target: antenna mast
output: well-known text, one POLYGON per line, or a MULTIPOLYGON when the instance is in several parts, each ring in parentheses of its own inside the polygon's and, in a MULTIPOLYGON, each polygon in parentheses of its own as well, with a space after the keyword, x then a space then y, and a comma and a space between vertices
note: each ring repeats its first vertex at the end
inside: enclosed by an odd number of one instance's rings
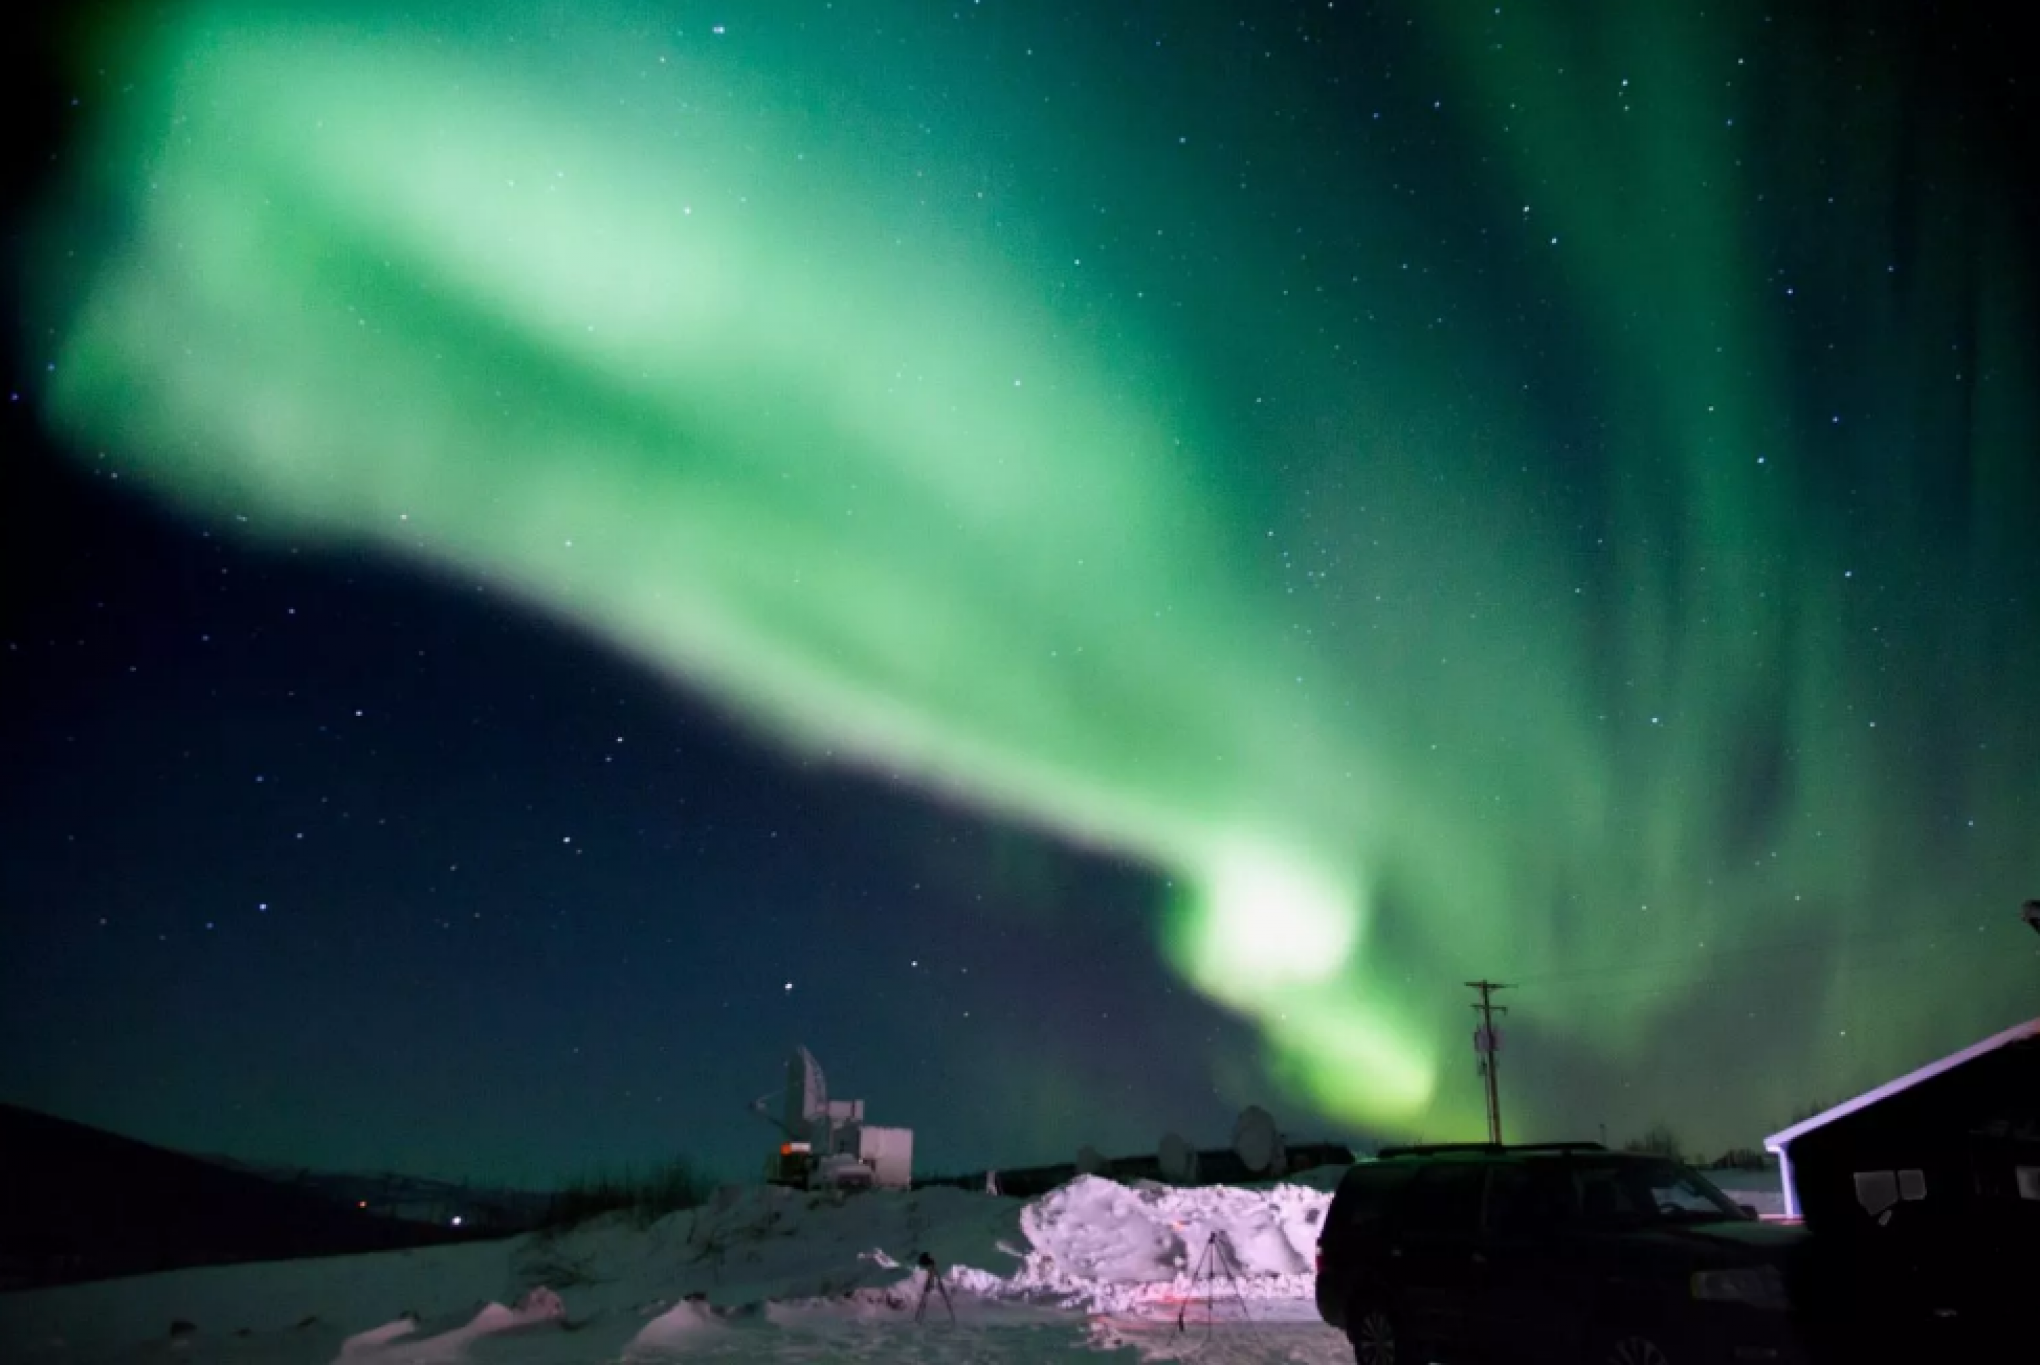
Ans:
POLYGON ((1511 987, 1503 983, 1495 983, 1484 979, 1464 984, 1480 993, 1480 1001, 1470 1007, 1480 1013, 1482 1021, 1474 1036, 1475 1050, 1481 1058, 1481 1070, 1485 1080, 1489 1135, 1489 1141, 1497 1145, 1503 1144, 1497 1069, 1499 1038, 1494 1026, 1494 1014, 1507 1014, 1507 1008, 1492 1005, 1492 993, 1511 987))

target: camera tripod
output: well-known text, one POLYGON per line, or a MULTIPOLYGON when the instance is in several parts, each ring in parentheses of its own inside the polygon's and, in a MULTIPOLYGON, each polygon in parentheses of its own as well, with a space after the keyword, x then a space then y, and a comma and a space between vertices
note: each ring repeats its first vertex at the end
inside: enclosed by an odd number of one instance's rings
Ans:
POLYGON ((957 1320, 948 1289, 937 1264, 931 1254, 923 1252, 918 1259, 917 1264, 925 1276, 915 1315, 915 1322, 921 1322, 931 1290, 939 1291, 953 1326, 957 1320))
MULTIPOLYGON (((1216 1296, 1218 1276, 1223 1275, 1240 1305, 1243 1314, 1250 1323, 1252 1319, 1251 1310, 1239 1283, 1240 1268, 1237 1256, 1223 1230, 1213 1230, 1209 1235, 1204 1249, 1192 1274, 1193 1296, 1200 1280, 1206 1289, 1207 1330, 1216 1319, 1208 1314, 1216 1296)), ((1176 1329, 1180 1332, 1186 1330, 1186 1318, 1191 1299, 1187 1296, 1179 1307, 1176 1329)))

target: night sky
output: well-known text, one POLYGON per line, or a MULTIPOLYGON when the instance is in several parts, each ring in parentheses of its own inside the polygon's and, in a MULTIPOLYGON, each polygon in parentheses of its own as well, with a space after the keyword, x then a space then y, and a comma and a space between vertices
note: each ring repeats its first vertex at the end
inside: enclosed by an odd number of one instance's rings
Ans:
POLYGON ((2040 372, 2031 72, 1981 6, 1626 4, 1237 4, 793 0, 735 5, 111 6, 23 46, 13 177, 0 673, 0 1098, 195 1151, 532 1184, 687 1153, 725 1177, 752 1175, 774 1134, 746 1110, 802 1042, 875 1121, 913 1126, 923 1171, 1150 1151, 1168 1129, 1216 1146, 1257 1102, 1294 1138, 1481 1135, 1468 979, 1507 981, 1502 1084, 1511 1137, 1626 1136, 1662 1119, 1710 1155, 2040 1010, 2040 946, 2015 914, 2040 888, 2040 372))

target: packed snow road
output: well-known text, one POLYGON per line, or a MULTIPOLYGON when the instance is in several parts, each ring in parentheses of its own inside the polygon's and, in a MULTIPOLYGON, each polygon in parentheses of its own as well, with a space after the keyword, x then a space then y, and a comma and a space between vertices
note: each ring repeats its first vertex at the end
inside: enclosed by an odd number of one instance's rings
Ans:
POLYGON ((1315 1320, 1272 1314, 1265 1320, 1201 1323, 1193 1315, 1179 1330, 1173 1316, 1149 1321, 1096 1317, 1071 1310, 960 1302, 956 1323, 842 1319, 831 1307, 774 1309, 758 1320, 734 1322, 621 1354, 624 1361, 674 1359, 726 1362, 899 1362, 903 1365, 1023 1365, 1080 1359, 1207 1362, 1211 1365, 1345 1365, 1353 1358, 1344 1338, 1315 1320))
MULTIPOLYGON (((914 1320, 914 1296, 857 1296, 851 1299, 763 1305, 728 1311, 684 1303, 641 1326, 628 1321, 511 1326, 505 1318, 486 1332, 414 1332, 343 1342, 335 1355, 315 1346, 301 1358, 343 1365, 607 1365, 654 1365, 668 1361, 722 1362, 726 1365, 791 1365, 795 1362, 897 1362, 901 1365, 1027 1365, 1092 1358, 1130 1362, 1196 1361, 1216 1365, 1343 1365, 1352 1355, 1343 1338, 1315 1320, 1262 1304, 1254 1316, 1209 1322, 1193 1307, 1179 1328, 1175 1316, 1091 1315, 1068 1309, 1012 1304, 965 1295, 955 1303, 955 1317, 914 1320)), ((252 1356, 192 1356, 244 1365, 285 1365, 276 1355, 257 1351, 252 1356)))

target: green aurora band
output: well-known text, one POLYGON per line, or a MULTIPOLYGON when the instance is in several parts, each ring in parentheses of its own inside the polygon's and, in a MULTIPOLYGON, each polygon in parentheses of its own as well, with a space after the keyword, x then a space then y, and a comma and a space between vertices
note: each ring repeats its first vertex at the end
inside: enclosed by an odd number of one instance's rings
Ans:
MULTIPOLYGON (((81 455, 111 452, 160 494, 275 545, 364 544, 506 591, 662 670, 790 749, 918 782, 932 793, 1150 867, 1173 887, 1163 948, 1191 984, 1261 1027, 1270 1070, 1323 1113, 1386 1130, 1440 1133, 1478 1125, 1462 979, 1527 972, 1515 1048, 1567 1053, 1572 1076, 1621 1067, 1720 1019, 1711 946, 1862 934, 1941 910, 1953 870, 1995 916, 2032 876, 2040 744, 2015 679, 2037 676, 2034 640, 1943 612, 1948 594, 1986 596, 2033 562, 2016 529, 2034 511, 2032 409, 2014 392, 1895 386, 1919 432, 1968 421, 1960 455, 1855 451, 1857 481, 1877 503, 1845 524, 1799 443, 1793 336, 1763 314, 1743 188, 1750 146, 1717 112, 1746 33, 1613 4, 1588 51, 1526 17, 1498 41, 1490 6, 1438 6, 1473 141, 1494 143, 1494 203, 1524 201, 1520 279, 1437 284, 1442 313, 1501 288, 1560 290, 1578 319, 1578 383, 1602 391, 1591 495, 1546 495, 1553 439, 1501 329, 1292 344, 1331 314, 1318 271, 1256 244, 1261 217, 1211 209, 1197 249, 1227 263, 1200 295, 1214 354, 1244 352, 1226 386, 1269 399, 1250 422, 1214 395, 1213 366, 1147 301, 1139 260, 1085 257, 1083 216, 1115 175, 1128 201, 1185 206, 1193 193, 1114 145, 1102 94, 1047 111, 1026 81, 954 97, 943 124, 811 49, 666 44, 672 21, 444 7, 435 19, 228 5, 189 8, 91 50, 136 75, 43 237, 61 335, 46 410, 81 455), (1960 550, 1921 509, 1924 466, 1963 462, 1960 550), (1861 666, 1873 646, 1948 660, 1928 685, 1861 666), (1987 825, 1960 840, 1918 829, 1922 793, 1987 825), (1999 745, 1981 761, 1948 756, 1954 715, 1999 745), (1909 576, 1873 590, 1866 543, 1909 576), (1640 962, 1667 968, 1645 979, 1591 974, 1640 962)), ((1836 947, 1772 986, 1761 1030, 1719 1044, 1780 1059, 1734 1081, 1779 1116, 1811 1087, 1913 1060, 1922 1032, 1999 1024, 2028 962, 1964 960, 1960 986, 1897 992, 1875 958, 1836 947)), ((1928 260, 1854 355, 1977 306, 1928 260)), ((1341 171, 1381 205, 1358 233, 1371 269, 1406 249, 1411 212, 1366 165, 1341 171)), ((1983 304, 1976 370, 2024 366, 2023 338, 1983 304)), ((1914 361, 1851 380, 1852 415, 1914 361)), ((1880 258, 1876 242, 1828 255, 1836 277, 1880 258)), ((1533 1099, 1532 1126, 1567 1118, 1533 1099)))

